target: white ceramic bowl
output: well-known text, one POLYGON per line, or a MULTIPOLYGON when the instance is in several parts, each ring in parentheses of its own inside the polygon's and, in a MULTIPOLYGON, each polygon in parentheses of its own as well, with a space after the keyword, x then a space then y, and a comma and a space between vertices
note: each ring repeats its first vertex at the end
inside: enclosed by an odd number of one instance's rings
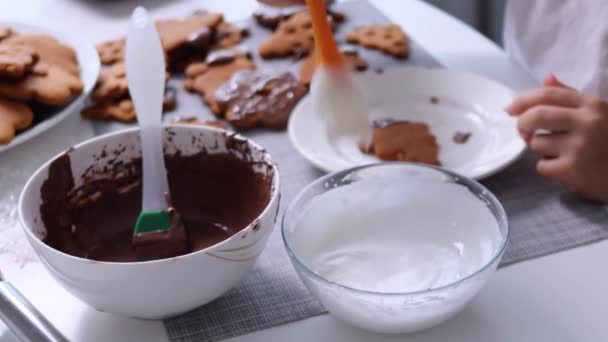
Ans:
MULTIPOLYGON (((480 184, 472 180, 438 168, 408 163, 384 163, 353 168, 322 177, 302 190, 290 204, 286 211, 282 224, 282 236, 293 265, 305 285, 330 313, 339 319, 359 328, 380 333, 410 333, 432 327, 454 316, 464 308, 485 284, 496 269, 507 244, 509 231, 506 213, 496 198, 480 184), (443 250, 425 243, 420 234, 412 232, 412 225, 421 226, 436 225, 436 231, 457 241, 480 232, 495 232, 496 239, 490 244, 485 240, 479 239, 480 246, 488 246, 484 257, 464 274, 439 286, 414 290, 394 290, 382 292, 353 287, 335 279, 331 280, 318 271, 320 266, 315 260, 321 253, 327 257, 328 250, 335 256, 330 267, 337 268, 339 264, 335 261, 346 256, 342 246, 334 242, 338 239, 357 241, 357 225, 345 225, 336 239, 331 226, 332 222, 346 221, 344 214, 361 222, 373 222, 365 229, 387 237, 401 245, 404 250, 400 257, 413 257, 408 252, 408 244, 421 243, 434 253, 442 254, 443 250), (314 204, 316 199, 335 190, 342 191, 361 182, 391 181, 379 182, 374 191, 367 200, 352 194, 331 206, 326 203, 323 207, 314 204), (405 191, 423 183, 429 185, 453 184, 465 187, 470 193, 456 201, 431 191, 422 195, 405 191), (473 212, 459 202, 469 202, 473 195, 489 210, 485 217, 496 221, 497 229, 478 224, 473 212), (397 193, 402 200, 390 201, 390 210, 360 207, 358 211, 344 210, 352 203, 386 202, 385 192, 397 193), (408 219, 397 222, 389 220, 383 221, 401 229, 400 234, 382 229, 380 215, 386 215, 392 209, 412 215, 408 219), (318 217, 317 225, 300 225, 302 217, 318 217), (413 210, 423 213, 432 213, 433 217, 413 214, 413 210), (466 229, 469 223, 476 224, 479 230, 466 229), (440 208, 446 208, 446 203, 451 209, 438 209, 434 202, 442 202, 440 208), (454 215, 460 212, 466 215, 454 215)), ((424 259, 416 259, 428 267, 414 269, 405 262, 400 268, 417 277, 402 277, 399 284, 385 275, 381 281, 391 281, 391 288, 408 289, 417 278, 431 279, 450 272, 449 267, 443 270, 444 264, 431 264, 437 261, 432 254, 424 259)), ((378 253, 367 253, 367 249, 356 249, 356 254, 377 263, 371 266, 380 269, 386 262, 375 257, 378 253)), ((462 252, 468 260, 474 254, 462 252)), ((380 279, 371 279, 370 283, 380 283, 380 279)), ((360 277, 370 277, 369 271, 360 277)), ((459 263, 464 261, 452 254, 459 263)), ((359 241, 356 246, 365 244, 359 241)))
MULTIPOLYGON (((252 268, 257 258, 263 249, 275 224, 279 203, 279 179, 276 167, 265 150, 248 140, 253 161, 270 162, 273 166, 273 173, 271 198, 263 212, 247 227, 232 237, 206 249, 174 258, 144 262, 124 263, 100 262, 68 255, 45 244, 40 238, 44 231, 40 211, 41 199, 40 192, 41 186, 48 176, 49 161, 32 176, 26 185, 19 201, 19 216, 29 242, 47 269, 66 290, 98 310, 137 318, 150 319, 164 318, 188 311, 214 300, 236 285, 252 268)), ((87 166, 92 164, 103 149, 112 151, 123 145, 126 149, 119 159, 127 161, 140 156, 138 129, 131 129, 94 138, 79 145, 69 152, 76 184, 87 166)), ((178 150, 187 155, 199 152, 204 148, 210 153, 227 151, 225 144, 226 132, 217 129, 193 126, 167 126, 164 140, 165 148, 170 152, 178 150)))

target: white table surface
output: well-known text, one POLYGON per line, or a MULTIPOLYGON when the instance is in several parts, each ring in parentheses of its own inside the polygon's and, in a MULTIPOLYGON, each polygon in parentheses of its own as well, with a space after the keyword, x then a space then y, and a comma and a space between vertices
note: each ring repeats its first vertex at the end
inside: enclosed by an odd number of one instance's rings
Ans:
MULTIPOLYGON (((385 336, 369 334, 349 327, 326 315, 235 338, 230 341, 409 341, 413 342, 442 341, 579 341, 605 341, 608 337, 608 294, 608 241, 526 262, 500 270, 467 309, 454 319, 428 332, 407 336, 385 336)), ((488 40, 457 20, 418 0, 371 0, 394 21, 401 24, 410 35, 447 67, 475 72, 497 79, 519 92, 536 85, 526 73, 511 63, 503 51, 488 40)), ((161 0, 123 1, 62 0, 2 0, 0 4, 0 20, 31 22, 60 30, 77 31, 94 43, 123 34, 130 11, 137 3, 147 6, 156 17, 182 15, 194 9, 203 7, 224 12, 230 21, 247 17, 256 3, 252 0, 165 1, 161 0)), ((118 317, 96 311, 70 295, 57 284, 37 261, 20 265, 12 255, 0 252, 0 268, 8 279, 63 332, 73 341, 151 341, 167 341, 167 336, 161 321, 140 321, 118 317)), ((90 125, 75 115, 63 124, 29 142, 0 156, 0 173, 10 164, 22 172, 29 174, 44 160, 68 146, 92 134, 90 125)), ((0 324, 0 342, 14 341, 15 337, 0 324)))

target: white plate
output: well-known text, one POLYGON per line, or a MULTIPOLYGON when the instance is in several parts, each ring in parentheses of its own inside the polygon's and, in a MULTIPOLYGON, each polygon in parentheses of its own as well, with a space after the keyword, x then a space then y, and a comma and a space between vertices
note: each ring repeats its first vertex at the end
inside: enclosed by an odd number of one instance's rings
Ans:
POLYGON ((2 22, 0 25, 5 25, 10 26, 16 33, 40 33, 49 35, 55 38, 64 44, 71 46, 76 51, 80 68, 80 75, 84 86, 82 94, 74 98, 65 106, 52 109, 52 113, 35 113, 35 115, 49 115, 46 119, 38 123, 26 130, 17 134, 15 138, 7 145, 0 145, 0 152, 8 150, 20 144, 29 140, 59 123, 71 114, 79 109, 83 102, 95 85, 100 69, 100 62, 99 57, 93 43, 87 41, 81 38, 77 33, 57 32, 47 28, 21 23, 2 22))
MULTIPOLYGON (((501 170, 517 159, 525 149, 525 144, 517 133, 515 120, 505 113, 504 108, 512 101, 514 93, 503 85, 473 74, 442 69, 427 69, 407 67, 384 69, 382 74, 369 72, 355 76, 368 95, 372 120, 387 118, 427 123, 437 138, 440 148, 440 161, 445 168, 474 179, 480 179, 491 175, 501 170), (471 137, 464 145, 453 142, 455 132, 471 132, 471 137), (439 101, 430 101, 433 97, 439 101)), ((320 113, 313 113, 310 97, 305 97, 292 113, 288 128, 290 139, 298 151, 313 164, 324 171, 333 172, 355 166, 379 162, 376 158, 359 152, 355 139, 346 138, 336 141, 329 141, 325 129, 325 124, 320 113)))

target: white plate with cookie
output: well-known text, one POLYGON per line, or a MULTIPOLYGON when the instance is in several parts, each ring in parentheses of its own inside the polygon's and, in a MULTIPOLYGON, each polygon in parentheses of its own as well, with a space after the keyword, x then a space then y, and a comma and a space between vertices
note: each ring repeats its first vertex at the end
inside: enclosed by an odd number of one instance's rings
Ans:
POLYGON ((99 57, 93 44, 82 39, 77 33, 57 32, 50 29, 29 24, 4 22, 0 24, 0 55, 2 50, 16 51, 15 45, 26 46, 20 48, 19 63, 9 68, 13 74, 3 76, 0 80, 0 111, 0 152, 8 150, 31 139, 59 123, 79 109, 86 97, 95 85, 100 69, 99 57), (2 29, 8 27, 12 33, 2 29))
POLYGON ((380 128, 374 130, 373 148, 361 148, 356 137, 346 137, 330 141, 326 132, 326 125, 321 113, 316 113, 309 97, 304 98, 293 111, 288 126, 289 137, 297 150, 315 166, 327 172, 333 172, 355 166, 381 162, 377 155, 392 158, 408 161, 433 163, 438 160, 442 167, 474 179, 482 179, 502 170, 520 157, 525 149, 525 144, 518 134, 515 120, 507 115, 504 109, 513 100, 514 92, 505 86, 496 82, 474 74, 444 69, 434 69, 410 67, 386 68, 383 73, 370 72, 354 75, 367 94, 370 113, 370 124, 380 128), (406 144, 405 149, 398 149, 394 144, 406 144), (396 128, 397 123, 403 127, 396 128))

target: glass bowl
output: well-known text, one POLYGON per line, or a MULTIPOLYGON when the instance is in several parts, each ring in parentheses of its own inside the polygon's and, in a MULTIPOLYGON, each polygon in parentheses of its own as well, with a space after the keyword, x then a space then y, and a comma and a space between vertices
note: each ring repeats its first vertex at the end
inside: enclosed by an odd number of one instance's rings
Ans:
MULTIPOLYGON (((509 231, 506 213, 496 197, 480 184, 475 181, 436 167, 407 163, 384 163, 353 168, 328 175, 317 180, 302 190, 290 204, 285 213, 282 223, 282 237, 291 260, 299 276, 314 297, 318 299, 332 315, 345 322, 365 330, 382 333, 409 333, 429 328, 451 318, 464 308, 485 284, 496 269, 507 245, 509 231), (298 229, 310 229, 310 235, 323 234, 309 227, 304 227, 298 223, 310 207, 311 202, 317 197, 333 190, 359 182, 384 179, 404 187, 413 180, 420 181, 426 184, 450 183, 463 186, 467 189, 488 208, 498 227, 497 239, 493 244, 492 252, 469 274, 440 286, 423 290, 398 292, 378 292, 354 288, 328 279, 312 269, 305 253, 300 252, 297 239, 309 239, 298 229)), ((453 205, 458 211, 459 202, 455 200, 453 205)))

